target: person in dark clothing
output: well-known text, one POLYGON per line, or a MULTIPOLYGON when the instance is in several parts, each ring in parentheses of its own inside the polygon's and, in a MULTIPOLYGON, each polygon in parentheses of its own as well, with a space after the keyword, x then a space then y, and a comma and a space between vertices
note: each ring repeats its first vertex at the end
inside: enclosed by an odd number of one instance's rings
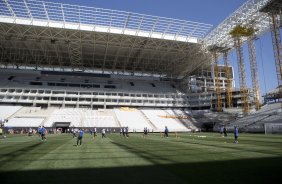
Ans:
POLYGON ((122 132, 123 136, 124 138, 126 134, 126 127, 124 127, 122 132))
POLYGON ((169 133, 167 126, 165 126, 164 135, 164 137, 168 137, 168 131, 169 133))
POLYGON ((41 137, 41 130, 42 126, 39 126, 37 132, 39 137, 41 137))
POLYGON ((83 129, 79 129, 77 139, 77 147, 79 143, 80 146, 82 143, 83 133, 85 133, 81 130, 83 129))
POLYGON ((234 129, 234 135, 235 139, 234 143, 238 143, 238 139, 239 133, 238 127, 235 126, 234 129))
POLYGON ((130 128, 126 127, 125 132, 126 138, 130 137, 129 136, 129 129, 130 128))
POLYGON ((227 130, 225 126, 223 129, 224 137, 227 137, 227 130))
POLYGON ((144 138, 147 137, 148 131, 147 127, 144 128, 143 136, 144 138))

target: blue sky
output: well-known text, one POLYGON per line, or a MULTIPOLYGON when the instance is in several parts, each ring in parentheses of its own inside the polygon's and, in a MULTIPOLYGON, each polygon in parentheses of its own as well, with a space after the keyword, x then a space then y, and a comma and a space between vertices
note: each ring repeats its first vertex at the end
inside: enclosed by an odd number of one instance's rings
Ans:
MULTIPOLYGON (((187 20, 211 24, 216 26, 221 22, 245 2, 247 0, 46 0, 49 1, 79 5, 118 10, 127 11, 158 16, 187 20)), ((259 73, 259 82, 262 95, 267 91, 274 89, 277 85, 277 79, 272 47, 270 33, 261 36, 260 39, 256 40, 257 58, 259 73)), ((246 44, 244 47, 244 56, 247 80, 247 86, 250 87, 252 86, 251 80, 250 67, 248 57, 246 44)), ((235 52, 230 53, 230 64, 234 66, 235 70, 236 83, 236 87, 239 87, 237 71, 237 65, 235 52)))

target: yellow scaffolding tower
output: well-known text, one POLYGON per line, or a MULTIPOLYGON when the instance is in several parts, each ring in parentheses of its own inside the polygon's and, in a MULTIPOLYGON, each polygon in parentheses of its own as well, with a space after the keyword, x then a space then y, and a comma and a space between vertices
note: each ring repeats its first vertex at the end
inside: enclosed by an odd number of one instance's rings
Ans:
POLYGON ((251 74, 253 87, 255 106, 257 110, 260 108, 260 104, 259 100, 260 94, 259 90, 257 68, 256 53, 254 43, 255 33, 255 29, 251 27, 246 27, 239 25, 233 29, 230 33, 234 39, 238 61, 239 74, 240 82, 240 90, 242 95, 243 107, 243 112, 245 113, 249 113, 248 90, 246 86, 246 80, 244 63, 243 59, 242 42, 242 37, 247 37, 248 39, 248 45, 249 57, 251 68, 251 74))
POLYGON ((214 64, 214 68, 215 84, 216 97, 216 104, 217 112, 221 112, 222 110, 221 93, 220 76, 220 68, 218 64, 218 60, 217 53, 216 51, 213 52, 214 64))
POLYGON ((226 89, 226 103, 227 107, 231 107, 233 106, 232 99, 232 82, 230 74, 231 76, 231 74, 229 66, 229 62, 228 57, 229 50, 224 50, 223 53, 223 58, 225 67, 226 79, 226 84, 227 82, 226 89))
POLYGON ((241 97, 242 101, 243 113, 248 113, 249 111, 248 94, 248 90, 246 86, 246 80, 245 69, 243 57, 242 42, 240 36, 235 36, 234 39, 238 63, 239 76, 240 90, 241 97))
POLYGON ((258 70, 256 56, 255 44, 254 43, 255 37, 256 36, 253 35, 249 36, 247 41, 249 56, 250 66, 251 70, 252 84, 253 88, 254 100, 256 110, 259 110, 260 108, 260 93, 258 81, 258 70))

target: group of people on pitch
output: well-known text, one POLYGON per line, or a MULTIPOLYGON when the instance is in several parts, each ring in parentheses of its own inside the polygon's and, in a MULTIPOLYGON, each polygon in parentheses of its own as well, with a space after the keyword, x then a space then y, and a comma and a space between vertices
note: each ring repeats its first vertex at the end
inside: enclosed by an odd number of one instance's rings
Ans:
MULTIPOLYGON (((83 138, 84 132, 81 128, 77 129, 75 128, 76 129, 72 129, 73 136, 74 137, 72 138, 77 137, 77 141, 76 146, 78 146, 82 144, 82 140, 83 138)), ((90 130, 90 134, 93 135, 93 138, 97 136, 97 129, 95 128, 92 130, 90 130)), ((104 129, 101 130, 102 138, 106 138, 106 129, 102 128, 104 129)))
POLYGON ((129 136, 129 128, 127 127, 123 127, 125 128, 121 128, 120 131, 120 136, 122 136, 128 138, 129 136))
MULTIPOLYGON (((143 137, 146 138, 149 132, 148 128, 146 127, 144 127, 143 133, 143 137)), ((163 136, 167 138, 168 136, 169 131, 166 125, 165 127, 163 136)))
MULTIPOLYGON (((234 126, 234 139, 235 137, 234 143, 238 143, 239 131, 238 127, 236 126, 234 126)), ((223 137, 227 137, 227 130, 225 126, 223 127, 221 127, 220 130, 220 135, 223 137)))

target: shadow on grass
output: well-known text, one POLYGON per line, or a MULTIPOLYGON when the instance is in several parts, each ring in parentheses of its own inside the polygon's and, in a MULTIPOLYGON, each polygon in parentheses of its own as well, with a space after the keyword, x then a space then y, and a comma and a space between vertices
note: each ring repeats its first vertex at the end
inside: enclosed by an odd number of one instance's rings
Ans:
POLYGON ((277 157, 275 158, 269 158, 251 159, 210 162, 171 164, 167 164, 163 165, 159 164, 148 166, 120 167, 108 168, 96 168, 74 169, 35 170, 21 171, 14 171, 0 172, 1 183, 8 184, 16 183, 19 184, 31 183, 50 184, 50 183, 54 184, 93 183, 128 183, 132 184, 139 183, 152 183, 156 184, 161 183, 207 183, 209 184, 214 183, 218 184, 223 183, 257 183, 255 184, 262 183, 279 182, 282 168, 282 157, 277 157))
POLYGON ((42 144, 39 142, 35 143, 34 143, 24 147, 20 149, 14 150, 11 152, 3 154, 1 154, 1 158, 3 158, 5 159, 1 159, 1 162, 0 163, 3 164, 4 162, 8 162, 13 160, 18 157, 29 152, 33 152, 31 151, 33 150, 40 146, 42 144))

